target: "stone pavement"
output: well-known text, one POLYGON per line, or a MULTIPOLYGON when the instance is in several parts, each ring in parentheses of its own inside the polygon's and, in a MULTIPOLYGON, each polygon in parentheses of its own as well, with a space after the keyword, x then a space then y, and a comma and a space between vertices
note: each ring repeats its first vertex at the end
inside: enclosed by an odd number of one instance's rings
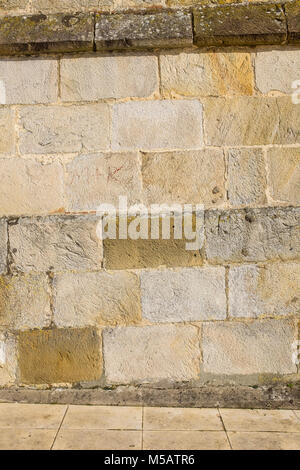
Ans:
POLYGON ((124 407, 69 405, 38 405, 10 403, 0 403, 0 449, 29 449, 38 450, 42 449, 67 450, 75 449, 134 450, 144 449, 155 450, 247 449, 279 450, 294 449, 300 450, 300 410, 278 410, 174 408, 124 407))

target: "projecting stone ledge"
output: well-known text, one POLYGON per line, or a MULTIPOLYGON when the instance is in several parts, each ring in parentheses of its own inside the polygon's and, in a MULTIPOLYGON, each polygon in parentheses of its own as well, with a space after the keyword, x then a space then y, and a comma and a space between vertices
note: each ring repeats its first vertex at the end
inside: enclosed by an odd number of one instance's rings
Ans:
POLYGON ((180 48, 195 45, 199 47, 214 46, 247 46, 252 45, 300 43, 300 0, 281 4, 260 4, 200 5, 190 9, 173 10, 169 9, 150 11, 103 13, 46 14, 1 17, 0 22, 0 55, 36 54, 50 52, 66 52, 129 50, 164 48, 180 48))

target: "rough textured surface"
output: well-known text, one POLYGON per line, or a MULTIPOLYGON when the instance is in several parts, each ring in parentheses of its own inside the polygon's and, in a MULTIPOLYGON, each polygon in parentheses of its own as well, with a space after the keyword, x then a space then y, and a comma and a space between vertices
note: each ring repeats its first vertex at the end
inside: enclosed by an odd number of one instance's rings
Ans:
POLYGON ((7 224, 5 219, 0 219, 0 274, 5 273, 7 270, 7 224))
POLYGON ((254 80, 250 57, 250 53, 238 52, 204 52, 200 54, 197 52, 180 52, 171 54, 161 54, 160 59, 162 90, 165 96, 170 97, 180 95, 184 96, 235 95, 252 95, 254 80))
POLYGON ((47 276, 38 274, 39 275, 3 276, 0 277, 0 326, 9 328, 18 329, 43 328, 50 325, 51 319, 51 312, 50 308, 51 294, 50 285, 47 276))
POLYGON ((143 318, 155 322, 167 322, 213 320, 221 320, 226 318, 225 272, 224 268, 216 268, 207 267, 199 269, 195 268, 183 269, 175 271, 166 270, 160 271, 144 271, 141 275, 142 304, 143 318))
POLYGON ((93 15, 80 13, 47 15, 40 13, 32 16, 25 15, 0 18, 0 55, 21 54, 29 54, 49 52, 93 51, 93 15))
POLYGON ((71 211, 96 210, 102 203, 118 205, 119 201, 119 196, 127 196, 129 205, 141 202, 142 188, 140 173, 140 159, 138 153, 119 153, 80 155, 66 165, 66 177, 65 182, 66 202, 67 210, 71 211))
POLYGON ((98 219, 92 216, 87 217, 83 216, 79 216, 75 218, 71 217, 54 217, 31 219, 21 219, 15 224, 9 226, 10 248, 11 248, 13 269, 19 270, 24 272, 35 271, 53 271, 99 269, 101 265, 102 248, 96 233, 96 227, 98 219))
POLYGON ((296 208, 264 208, 260 209, 255 209, 224 211, 207 211, 205 219, 206 241, 206 251, 208 259, 213 262, 217 263, 229 261, 233 262, 246 261, 263 261, 269 259, 274 259, 291 260, 299 257, 300 250, 299 237, 300 223, 299 225, 300 210, 296 208))
POLYGON ((150 96, 157 91, 158 87, 157 58, 153 56, 119 56, 110 57, 68 58, 62 60, 61 65, 61 82, 62 92, 61 96, 63 101, 92 101, 105 98, 126 98, 127 96, 136 97, 146 97, 150 96))
POLYGON ((3 154, 13 153, 15 149, 15 139, 14 120, 15 114, 13 110, 9 108, 0 107, 0 153, 3 154))
POLYGON ((15 383, 16 372, 17 370, 17 366, 16 347, 15 340, 12 334, 5 332, 0 331, 0 387, 6 387, 10 386, 15 383))
POLYGON ((129 13, 125 14, 105 15, 99 14, 96 16, 95 39, 97 50, 126 49, 165 47, 183 47, 192 45, 193 41, 192 22, 192 18, 190 12, 178 11, 171 12, 162 12, 139 14, 129 13))
POLYGON ((101 340, 96 330, 89 328, 84 328, 80 329, 65 329, 33 330, 19 333, 18 344, 20 375, 20 382, 28 384, 72 383, 87 380, 96 380, 100 378, 102 371, 101 340))
POLYGON ((259 91, 263 93, 267 93, 273 91, 278 91, 289 94, 293 92, 292 86, 292 82, 299 79, 300 61, 300 52, 298 49, 286 50, 279 50, 267 51, 260 51, 256 53, 255 64, 256 85, 259 91))
POLYGON ((231 267, 229 273, 229 315, 233 317, 246 317, 253 318, 265 315, 271 316, 278 315, 300 315, 300 309, 299 287, 300 283, 300 263, 275 263, 261 267, 254 265, 248 265, 231 267))
POLYGON ((48 103, 57 101, 58 91, 58 65, 56 60, 33 59, 23 60, 2 59, 0 62, 0 76, 5 88, 5 98, 3 104, 15 104, 48 103))
POLYGON ((54 281, 55 296, 54 303, 54 323, 59 327, 77 327, 101 325, 108 325, 112 326, 137 323, 141 317, 141 311, 139 285, 139 279, 136 274, 122 271, 116 272, 84 273, 77 274, 69 273, 55 276, 54 281))
POLYGON ((30 106, 22 108, 20 112, 20 151, 24 154, 32 153, 37 154, 88 151, 101 151, 109 148, 109 108, 107 104, 99 103, 99 104, 75 106, 68 106, 34 107, 30 106))
POLYGON ((257 320, 249 323, 234 322, 226 323, 205 323, 202 328, 203 372, 209 374, 220 374, 220 376, 240 375, 243 376, 255 374, 289 374, 296 373, 296 366, 292 361, 291 346, 295 339, 295 329, 293 321, 287 320, 257 320))
POLYGON ((266 177, 264 155, 261 149, 252 148, 250 149, 230 149, 228 152, 228 196, 231 205, 241 205, 262 204, 266 203, 266 177))
POLYGON ((267 153, 268 175, 269 178, 270 194, 273 200, 285 202, 293 204, 300 204, 300 148, 284 147, 269 149, 267 153))
POLYGON ((217 7, 203 6, 194 9, 194 20, 195 42, 198 46, 209 45, 245 45, 268 44, 281 44, 286 38, 287 32, 285 18, 283 10, 280 5, 255 5, 236 5, 233 7, 226 5, 222 5, 217 7))
POLYGON ((190 326, 160 325, 159 326, 129 327, 110 329, 105 330, 103 338, 104 360, 106 367, 106 379, 108 383, 146 383, 157 382, 161 380, 175 381, 182 381, 196 379, 199 373, 200 352, 198 342, 197 328, 190 326))
POLYGON ((267 98, 255 97, 240 97, 231 99, 217 98, 204 98, 204 117, 206 124, 206 131, 205 140, 208 145, 222 146, 282 144, 294 144, 300 142, 300 115, 298 105, 294 104, 290 97, 267 98))
POLYGON ((294 43, 299 43, 300 41, 300 2, 299 0, 292 3, 287 3, 285 6, 285 10, 287 21, 288 34, 289 42, 294 43))
POLYGON ((27 215, 34 214, 39 215, 51 212, 57 212, 61 210, 64 204, 63 193, 63 168, 60 163, 56 162, 42 163, 36 160, 28 160, 12 157, 14 158, 0 158, 0 179, 2 183, 0 187, 0 215, 27 215))
POLYGON ((191 152, 177 152, 147 153, 143 154, 142 166, 142 170, 144 201, 148 204, 161 203, 163 202, 167 204, 175 203, 204 204, 205 207, 219 205, 224 202, 225 194, 225 163, 223 153, 221 149, 207 149, 191 152))
POLYGON ((174 149, 181 148, 196 149, 202 146, 203 141, 202 132, 202 105, 196 100, 162 100, 158 101, 153 101, 133 102, 116 104, 113 109, 112 122, 112 149, 116 151, 120 150, 132 150, 136 149, 145 150, 174 149), (144 128, 144 133, 139 131, 144 128))
POLYGON ((31 0, 31 8, 33 11, 54 12, 61 11, 72 12, 76 11, 77 12, 82 10, 85 11, 101 10, 106 8, 112 6, 113 2, 112 0, 50 0, 31 0))

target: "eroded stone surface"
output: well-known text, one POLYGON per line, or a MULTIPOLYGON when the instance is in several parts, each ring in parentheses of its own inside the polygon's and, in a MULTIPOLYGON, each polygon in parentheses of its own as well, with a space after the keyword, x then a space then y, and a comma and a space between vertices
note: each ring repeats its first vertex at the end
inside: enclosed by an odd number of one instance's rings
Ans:
POLYGON ((46 275, 37 274, 35 275, 7 276, 0 277, 0 326, 17 329, 43 328, 50 325, 51 319, 51 311, 50 306, 51 294, 49 282, 46 275))
POLYGON ((109 148, 109 105, 100 103, 98 104, 82 105, 78 106, 24 107, 20 110, 20 151, 24 154, 40 154, 68 152, 97 151, 105 150, 109 148))
POLYGON ((168 47, 184 47, 193 44, 192 20, 191 13, 184 11, 175 11, 171 12, 162 12, 139 14, 129 13, 123 14, 105 15, 99 14, 96 16, 95 39, 97 50, 108 49, 118 49, 168 47))
POLYGON ((192 268, 176 270, 146 271, 142 272, 141 277, 142 301, 143 317, 152 322, 170 322, 187 321, 218 320, 226 318, 225 272, 224 268, 215 268, 208 267, 204 268, 192 268))
POLYGON ((202 204, 206 207, 222 204, 225 197, 225 163, 223 153, 221 149, 206 149, 197 151, 185 152, 175 152, 147 153, 143 154, 142 167, 144 202, 148 204, 160 204, 163 202, 167 204, 177 203, 202 204))
POLYGON ((281 50, 276 50, 260 51, 256 53, 255 61, 255 65, 256 87, 263 93, 267 93, 273 91, 278 91, 289 94, 294 92, 291 84, 299 78, 300 62, 300 51, 297 49, 287 50, 289 49, 283 49, 281 50))
POLYGON ((261 149, 252 148, 250 149, 230 149, 228 152, 228 194, 229 200, 231 205, 261 204, 266 203, 266 179, 265 164, 263 152, 261 149))
POLYGON ((260 267, 255 265, 250 265, 231 267, 229 273, 229 315, 233 317, 248 317, 253 318, 265 315, 300 315, 300 300, 299 296, 300 274, 300 263, 276 263, 274 264, 269 264, 264 267, 260 267))
POLYGON ((63 169, 60 163, 54 161, 49 163, 42 163, 36 160, 30 160, 13 157, 14 158, 0 158, 0 179, 2 183, 0 187, 0 215, 13 215, 46 214, 52 212, 57 212, 63 209, 64 202, 63 195, 63 169))
POLYGON ((164 380, 176 382, 198 378, 200 358, 199 342, 196 328, 192 326, 158 325, 159 326, 129 327, 110 329, 104 330, 103 342, 106 379, 108 383, 149 383, 164 380))
POLYGON ((285 12, 287 20, 288 36, 288 38, 289 42, 294 43, 299 43, 300 41, 300 0, 293 2, 285 4, 285 12))
POLYGON ((31 219, 20 219, 17 224, 9 226, 10 245, 12 256, 12 262, 13 268, 22 272, 39 271, 45 272, 50 271, 78 270, 97 269, 101 268, 102 247, 96 233, 96 229, 98 218, 91 216, 79 216, 75 217, 50 217, 31 219))
POLYGON ((77 327, 101 325, 109 325, 113 326, 125 324, 136 323, 140 320, 141 316, 140 294, 139 279, 136 274, 122 271, 116 272, 84 273, 77 274, 67 273, 56 276, 54 280, 55 293, 54 310, 54 322, 59 327, 77 327))
POLYGON ((16 345, 14 337, 10 334, 6 332, 0 332, 0 387, 6 387, 12 385, 16 379, 17 368, 16 345))
POLYGON ((206 242, 206 251, 208 259, 214 263, 221 263, 225 261, 263 261, 269 259, 276 259, 291 260, 297 258, 300 252, 299 232, 300 226, 300 210, 297 208, 263 208, 261 209, 254 209, 223 211, 207 211, 205 218, 206 242))
POLYGON ((202 333, 203 371, 209 374, 219 374, 222 376, 239 375, 243 376, 255 374, 289 374, 296 373, 296 365, 292 362, 291 346, 295 339, 295 328, 292 320, 273 320, 258 320, 251 322, 244 323, 240 322, 229 322, 207 323, 203 324, 202 333))
POLYGON ((102 368, 101 339, 95 328, 83 328, 81 329, 58 329, 30 330, 19 333, 18 344, 20 379, 21 383, 32 384, 71 383, 82 381, 92 381, 101 378, 102 368))
POLYGON ((0 107, 0 155, 1 153, 5 154, 14 153, 15 149, 15 125, 14 121, 15 117, 15 114, 13 110, 8 108, 0 107))
POLYGON ((7 223, 5 219, 0 219, 0 274, 5 273, 7 269, 7 223))
POLYGON ((269 149, 267 153, 268 175, 270 194, 273 200, 285 202, 293 204, 300 204, 300 148, 284 147, 279 148, 275 148, 269 149))

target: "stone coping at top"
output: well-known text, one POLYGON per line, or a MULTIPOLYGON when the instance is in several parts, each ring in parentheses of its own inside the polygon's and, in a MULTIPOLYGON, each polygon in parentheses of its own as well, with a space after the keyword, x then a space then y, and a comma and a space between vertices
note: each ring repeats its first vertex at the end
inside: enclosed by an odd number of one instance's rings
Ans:
POLYGON ((176 10, 164 9, 149 11, 130 11, 119 13, 80 13, 68 14, 62 13, 13 16, 8 16, 0 18, 0 55, 23 55, 51 53, 84 52, 123 50, 141 50, 145 49, 189 47, 194 45, 199 47, 216 46, 246 46, 270 44, 300 44, 300 0, 285 3, 243 4, 231 4, 215 6, 201 5, 186 9, 176 10))

